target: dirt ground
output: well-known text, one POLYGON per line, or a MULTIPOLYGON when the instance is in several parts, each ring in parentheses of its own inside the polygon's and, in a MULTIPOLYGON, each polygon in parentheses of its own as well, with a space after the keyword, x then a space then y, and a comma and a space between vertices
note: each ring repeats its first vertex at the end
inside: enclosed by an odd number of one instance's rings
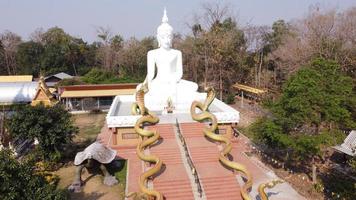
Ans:
MULTIPOLYGON (((121 182, 117 185, 110 187, 103 184, 103 176, 99 174, 95 175, 89 174, 87 170, 83 170, 82 179, 85 183, 82 192, 78 193, 69 193, 70 199, 75 200, 117 200, 124 199, 125 183, 121 182)), ((106 113, 101 113, 99 114, 81 114, 73 115, 74 124, 79 128, 79 132, 73 140, 76 145, 71 148, 74 150, 79 152, 79 149, 83 149, 90 144, 95 141, 96 138, 102 127, 104 126, 106 113)), ((62 189, 67 189, 73 181, 75 174, 75 166, 73 165, 74 157, 75 153, 64 166, 54 173, 59 175, 60 179, 58 187, 62 189)))
POLYGON ((73 115, 74 123, 79 129, 79 132, 74 139, 75 142, 83 142, 87 140, 95 140, 102 127, 104 126, 105 121, 106 113, 100 113, 98 114, 79 114, 73 115))
MULTIPOLYGON (((103 176, 99 175, 94 175, 89 174, 86 170, 83 170, 82 179, 85 183, 82 192, 78 193, 70 193, 70 199, 75 200, 117 200, 124 199, 124 194, 125 186, 123 183, 110 187, 103 184, 103 176)), ((55 173, 61 177, 58 187, 62 189, 67 189, 72 182, 75 174, 75 166, 71 166, 67 167, 64 167, 60 169, 55 173)))
POLYGON ((229 105, 231 106, 240 112, 240 120, 238 126, 242 128, 246 128, 260 117, 261 117, 267 114, 267 111, 266 111, 259 105, 248 100, 244 99, 243 105, 240 100, 241 99, 236 98, 235 100, 235 104, 229 105))

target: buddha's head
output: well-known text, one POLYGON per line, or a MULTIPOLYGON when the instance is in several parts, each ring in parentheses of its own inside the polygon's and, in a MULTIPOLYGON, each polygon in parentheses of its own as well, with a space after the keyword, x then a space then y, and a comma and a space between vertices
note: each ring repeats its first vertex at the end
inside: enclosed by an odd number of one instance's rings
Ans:
POLYGON ((164 14, 162 18, 162 23, 157 29, 157 38, 159 47, 162 47, 166 49, 172 48, 171 47, 173 35, 173 29, 168 23, 168 18, 166 13, 166 9, 164 9, 164 14))

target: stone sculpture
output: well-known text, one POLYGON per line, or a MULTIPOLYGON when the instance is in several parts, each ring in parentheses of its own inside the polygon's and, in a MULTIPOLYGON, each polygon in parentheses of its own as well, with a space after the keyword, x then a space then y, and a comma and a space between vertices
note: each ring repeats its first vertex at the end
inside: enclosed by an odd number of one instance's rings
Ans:
POLYGON ((76 154, 74 163, 76 166, 76 172, 75 179, 71 185, 69 186, 68 190, 74 192, 80 192, 83 185, 83 182, 81 178, 81 174, 84 167, 88 169, 92 168, 100 164, 100 169, 104 175, 104 184, 110 186, 114 185, 118 183, 117 179, 108 172, 106 165, 111 163, 115 159, 116 155, 116 151, 111 149, 96 141, 92 144, 88 146, 85 150, 76 154))
POLYGON ((152 164, 154 163, 155 165, 141 174, 138 181, 140 190, 140 192, 132 192, 127 195, 126 198, 132 197, 142 199, 149 199, 162 200, 163 196, 160 192, 154 189, 147 187, 148 179, 161 171, 163 163, 161 159, 155 155, 152 154, 148 155, 144 153, 145 149, 154 144, 160 139, 160 135, 157 131, 153 130, 147 130, 144 126, 149 124, 153 125, 158 123, 159 119, 154 113, 149 111, 145 105, 145 93, 148 91, 144 84, 136 93, 136 102, 132 104, 131 110, 133 115, 141 115, 141 117, 137 120, 134 128, 136 133, 143 139, 140 142, 137 146, 136 151, 137 156, 143 161, 152 164))
MULTIPOLYGON (((147 75, 144 84, 147 83, 149 92, 146 95, 146 105, 151 110, 162 110, 166 104, 167 100, 170 98, 175 108, 182 108, 186 102, 186 109, 189 109, 190 104, 194 99, 196 93, 197 93, 198 86, 195 82, 187 81, 182 79, 183 72, 182 59, 182 54, 180 50, 172 49, 173 29, 168 23, 168 18, 165 9, 162 19, 162 23, 157 29, 157 37, 159 48, 149 51, 147 55, 147 75)), ((142 88, 140 84, 136 89, 142 88)))

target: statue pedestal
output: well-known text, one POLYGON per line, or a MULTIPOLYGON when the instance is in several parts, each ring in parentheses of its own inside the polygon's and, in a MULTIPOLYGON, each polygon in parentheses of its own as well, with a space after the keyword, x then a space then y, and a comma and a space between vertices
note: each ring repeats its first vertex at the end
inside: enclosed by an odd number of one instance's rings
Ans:
POLYGON ((174 113, 189 113, 192 102, 196 100, 204 100, 205 98, 205 93, 191 92, 190 93, 182 94, 178 94, 172 97, 168 96, 163 95, 165 94, 160 95, 156 95, 154 96, 149 94, 145 96, 145 105, 149 110, 156 111, 160 111, 165 113, 169 113, 167 111, 168 103, 168 99, 171 99, 172 106, 174 107, 173 112, 174 113))
MULTIPOLYGON (((108 128, 129 127, 134 127, 137 120, 140 116, 131 114, 131 106, 135 101, 135 95, 120 95, 116 96, 106 117, 106 121, 108 128)), ((172 114, 168 114, 164 107, 166 107, 166 101, 158 104, 160 102, 151 102, 146 100, 146 97, 144 101, 152 105, 145 105, 149 110, 157 115, 160 119, 160 123, 168 123, 175 122, 176 118, 183 122, 196 122, 191 118, 190 111, 191 104, 193 100, 189 102, 183 102, 177 105, 173 103, 174 109, 172 114), (165 118, 172 118, 172 120, 162 120, 165 118)), ((221 101, 217 99, 215 99, 209 109, 217 118, 219 124, 226 123, 239 123, 239 112, 233 108, 221 101)), ((201 102, 205 101, 206 93, 197 93, 194 100, 200 101, 201 102)))

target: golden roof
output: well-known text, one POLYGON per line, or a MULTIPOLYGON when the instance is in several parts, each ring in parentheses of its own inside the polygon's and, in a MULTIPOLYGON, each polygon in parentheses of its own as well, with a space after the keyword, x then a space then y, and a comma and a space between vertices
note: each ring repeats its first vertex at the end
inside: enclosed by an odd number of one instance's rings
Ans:
POLYGON ((31 75, 15 75, 13 76, 0 76, 0 82, 31 82, 33 80, 33 76, 31 75))
POLYGON ((52 106, 58 103, 58 102, 53 96, 51 92, 47 86, 44 80, 44 78, 42 75, 38 83, 37 91, 34 99, 32 100, 31 105, 34 106, 38 104, 42 103, 47 106, 52 106))
POLYGON ((49 90, 52 94, 58 90, 55 88, 49 88, 49 90))
POLYGON ((136 89, 106 89, 108 90, 103 89, 101 90, 79 90, 65 91, 61 94, 61 98, 72 98, 91 97, 102 97, 107 96, 126 95, 130 95, 135 93, 136 91, 136 89))
POLYGON ((267 92, 267 90, 260 89, 244 85, 240 84, 235 84, 234 83, 233 88, 246 91, 251 93, 258 94, 262 94, 267 92))

